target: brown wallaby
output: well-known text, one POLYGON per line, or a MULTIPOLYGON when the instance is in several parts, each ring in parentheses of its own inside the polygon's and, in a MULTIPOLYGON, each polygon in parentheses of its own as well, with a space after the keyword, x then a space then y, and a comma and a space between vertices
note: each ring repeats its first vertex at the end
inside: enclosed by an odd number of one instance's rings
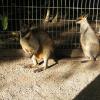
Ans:
POLYGON ((99 53, 99 41, 94 31, 89 24, 87 20, 87 15, 83 16, 80 16, 76 21, 77 24, 80 24, 80 34, 81 32, 80 38, 80 42, 84 53, 85 57, 87 57, 91 60, 96 60, 97 57, 99 53))
POLYGON ((22 47, 23 50, 27 53, 31 55, 31 58, 33 62, 33 66, 37 65, 38 64, 37 59, 43 59, 44 63, 43 64, 44 69, 46 69, 48 66, 48 60, 52 54, 54 50, 54 44, 53 40, 49 37, 48 33, 44 31, 37 28, 35 29, 30 30, 26 29, 29 31, 26 31, 26 35, 25 36, 21 36, 21 33, 20 36, 20 43, 22 47))

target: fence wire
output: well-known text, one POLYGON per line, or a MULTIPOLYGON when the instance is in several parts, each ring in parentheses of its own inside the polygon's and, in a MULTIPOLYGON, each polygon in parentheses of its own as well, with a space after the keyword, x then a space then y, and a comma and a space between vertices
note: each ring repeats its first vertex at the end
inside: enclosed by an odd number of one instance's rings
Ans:
POLYGON ((71 49, 80 47, 79 38, 79 26, 75 24, 75 22, 76 18, 83 14, 83 13, 88 14, 88 21, 95 31, 99 33, 100 27, 100 1, 98 0, 0 0, 0 11, 1 9, 0 16, 0 49, 7 48, 11 49, 13 48, 15 49, 20 48, 19 41, 13 38, 11 32, 14 31, 19 31, 21 26, 21 22, 29 24, 34 21, 34 25, 37 26, 41 25, 45 28, 46 27, 49 34, 53 39, 58 48, 63 49, 71 49), (53 19, 54 19, 56 15, 58 19, 56 24, 52 24, 50 28, 49 25, 42 25, 43 21, 47 13, 47 10, 50 9, 50 18, 53 19), (6 31, 2 30, 2 16, 7 16, 8 18, 8 27, 6 31))

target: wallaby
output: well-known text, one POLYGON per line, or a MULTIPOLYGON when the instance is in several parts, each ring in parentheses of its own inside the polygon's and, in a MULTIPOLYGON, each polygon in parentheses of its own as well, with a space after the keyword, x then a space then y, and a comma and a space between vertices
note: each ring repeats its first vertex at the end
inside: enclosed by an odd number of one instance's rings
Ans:
POLYGON ((99 53, 99 41, 96 35, 96 34, 89 24, 87 20, 87 15, 83 16, 80 16, 76 21, 77 24, 80 24, 80 33, 81 33, 80 37, 80 41, 84 55, 86 56, 84 57, 88 57, 90 60, 94 60, 95 61, 99 53))
MULTIPOLYGON (((33 62, 33 66, 37 65, 38 64, 37 59, 43 59, 44 63, 43 64, 44 69, 46 69, 48 66, 48 60, 53 53, 54 49, 54 44, 53 40, 49 37, 48 33, 44 31, 37 28, 36 29, 28 30, 27 28, 26 33, 26 35, 22 37, 21 33, 20 35, 20 43, 22 47, 23 50, 27 53, 31 55, 31 58, 33 62)), ((22 33, 24 32, 20 32, 22 33)))

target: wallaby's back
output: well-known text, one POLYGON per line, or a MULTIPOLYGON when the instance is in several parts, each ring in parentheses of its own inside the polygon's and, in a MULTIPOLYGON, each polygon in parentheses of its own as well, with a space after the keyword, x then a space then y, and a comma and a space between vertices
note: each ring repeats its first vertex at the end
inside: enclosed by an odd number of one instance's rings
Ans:
POLYGON ((54 48, 54 44, 53 41, 49 36, 47 32, 40 30, 42 31, 37 30, 36 31, 32 31, 32 37, 36 38, 39 43, 40 47, 39 45, 39 50, 37 54, 35 55, 38 57, 39 57, 43 56, 48 55, 48 56, 53 53, 54 48))

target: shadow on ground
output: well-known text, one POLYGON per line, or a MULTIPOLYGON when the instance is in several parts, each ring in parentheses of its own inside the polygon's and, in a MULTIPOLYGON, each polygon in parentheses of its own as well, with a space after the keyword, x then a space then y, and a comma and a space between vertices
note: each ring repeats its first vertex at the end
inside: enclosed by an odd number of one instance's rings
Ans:
POLYGON ((96 79, 92 81, 88 86, 84 88, 85 89, 81 91, 73 100, 100 100, 100 74, 99 76, 95 78, 96 79))

